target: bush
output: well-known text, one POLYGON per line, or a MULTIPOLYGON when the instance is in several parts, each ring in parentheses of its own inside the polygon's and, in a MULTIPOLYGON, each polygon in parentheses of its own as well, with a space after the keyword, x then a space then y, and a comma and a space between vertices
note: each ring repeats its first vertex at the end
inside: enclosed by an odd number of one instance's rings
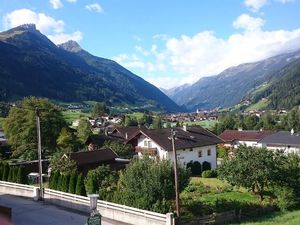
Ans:
POLYGON ((78 195, 80 195, 85 196, 86 194, 84 183, 84 179, 81 173, 78 177, 76 185, 76 192, 74 192, 78 195))
POLYGON ((68 192, 74 194, 75 194, 76 190, 77 177, 78 177, 77 173, 75 172, 74 171, 71 175, 69 184, 69 188, 68 192))
POLYGON ((282 211, 285 211, 293 209, 297 204, 296 200, 295 202, 296 196, 295 198, 294 190, 291 188, 283 186, 278 186, 274 188, 274 193, 277 199, 277 204, 278 208, 282 211))
POLYGON ((60 175, 60 172, 58 171, 54 172, 52 172, 50 177, 49 184, 49 188, 51 189, 58 190, 58 183, 60 175))
POLYGON ((205 160, 202 164, 202 171, 212 170, 211 169, 211 163, 210 163, 206 161, 205 160))
POLYGON ((17 178, 16 182, 22 184, 28 184, 28 178, 24 167, 23 166, 19 166, 18 171, 17 178))
POLYGON ((217 176, 217 172, 214 170, 206 170, 202 172, 201 176, 204 178, 216 178, 217 176))
POLYGON ((196 161, 189 161, 191 162, 187 163, 186 167, 189 168, 190 168, 191 173, 193 176, 197 176, 201 175, 202 167, 200 162, 196 161))
POLYGON ((10 168, 8 164, 6 162, 3 167, 3 171, 2 178, 3 181, 8 181, 8 179, 10 168))

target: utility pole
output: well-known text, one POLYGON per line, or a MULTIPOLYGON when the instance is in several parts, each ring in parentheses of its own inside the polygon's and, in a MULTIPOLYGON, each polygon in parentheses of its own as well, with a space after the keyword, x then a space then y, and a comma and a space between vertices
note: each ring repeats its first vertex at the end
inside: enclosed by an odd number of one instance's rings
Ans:
POLYGON ((40 192, 39 194, 40 198, 38 199, 43 200, 43 186, 42 169, 42 160, 41 143, 41 135, 40 124, 39 109, 37 107, 35 108, 36 118, 37 131, 38 145, 38 157, 39 175, 39 184, 40 192))
POLYGON ((174 130, 172 128, 171 131, 171 136, 170 138, 172 142, 172 146, 174 158, 174 168, 175 184, 176 201, 176 213, 179 218, 180 215, 180 208, 179 195, 179 191, 178 176, 177 159, 177 155, 175 147, 175 139, 176 134, 174 130))

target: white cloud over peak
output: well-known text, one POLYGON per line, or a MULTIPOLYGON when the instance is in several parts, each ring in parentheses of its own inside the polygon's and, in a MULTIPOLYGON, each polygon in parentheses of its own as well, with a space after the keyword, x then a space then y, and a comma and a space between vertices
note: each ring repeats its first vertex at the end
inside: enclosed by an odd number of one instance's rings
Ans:
POLYGON ((3 24, 5 29, 9 29, 23 24, 31 23, 35 24, 38 30, 39 30, 55 43, 58 44, 67 41, 66 38, 71 39, 79 42, 82 38, 82 33, 79 31, 69 34, 65 32, 65 25, 64 21, 55 19, 43 13, 38 13, 33 11, 29 9, 19 9, 11 12, 7 14, 3 17, 3 24))
POLYGON ((89 4, 85 6, 85 8, 91 11, 96 11, 94 12, 102 13, 103 12, 103 8, 97 3, 92 3, 94 4, 89 4))
POLYGON ((253 31, 258 30, 262 28, 265 22, 263 19, 259 18, 252 17, 247 14, 241 14, 233 23, 233 27, 237 29, 244 29, 248 31, 253 31))
POLYGON ((168 88, 181 85, 182 84, 195 82, 202 77, 207 76, 216 75, 230 67, 245 63, 253 62, 261 60, 283 53, 300 49, 300 27, 293 30, 276 30, 266 31, 263 29, 264 21, 260 18, 256 18, 243 14, 236 19, 233 23, 234 27, 240 29, 226 37, 219 37, 212 31, 202 31, 192 36, 184 35, 177 37, 172 37, 165 41, 163 47, 159 47, 153 44, 149 49, 143 48, 150 55, 146 56, 140 52, 141 48, 137 49, 135 49, 135 61, 130 57, 124 57, 120 60, 116 58, 119 63, 132 69, 137 69, 136 72, 144 77, 150 82, 159 87, 168 88), (146 65, 151 63, 151 74, 146 65), (134 67, 138 61, 139 67, 134 67))
POLYGON ((50 4, 52 5, 53 9, 58 9, 63 7, 63 2, 62 4, 61 0, 50 0, 50 4))

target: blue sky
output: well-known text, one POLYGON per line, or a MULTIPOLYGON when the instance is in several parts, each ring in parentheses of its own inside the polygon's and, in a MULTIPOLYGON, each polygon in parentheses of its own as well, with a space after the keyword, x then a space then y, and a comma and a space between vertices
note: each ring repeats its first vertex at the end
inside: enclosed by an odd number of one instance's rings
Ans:
POLYGON ((300 49, 300 0, 191 0, 187 1, 171 0, 33 0, 0 0, 0 30, 5 30, 24 23, 37 23, 37 28, 57 44, 71 39, 75 40, 86 50, 97 56, 113 59, 133 72, 159 87, 169 88, 186 83, 192 83, 205 76, 215 75, 229 67, 248 62, 252 62, 285 52, 300 49))

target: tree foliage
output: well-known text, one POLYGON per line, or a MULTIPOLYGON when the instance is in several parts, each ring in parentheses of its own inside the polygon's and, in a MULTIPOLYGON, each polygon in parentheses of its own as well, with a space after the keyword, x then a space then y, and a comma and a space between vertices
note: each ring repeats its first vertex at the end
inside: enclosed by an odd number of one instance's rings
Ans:
POLYGON ((92 127, 89 121, 85 119, 81 119, 79 122, 77 130, 77 136, 80 141, 84 144, 87 139, 91 134, 92 136, 92 127))
MULTIPOLYGON (((169 212, 171 206, 170 201, 175 198, 174 179, 174 173, 172 164, 168 161, 155 161, 146 157, 143 159, 133 161, 124 172, 121 173, 116 196, 118 202, 130 206, 148 210, 158 211, 164 213, 169 212)), ((188 170, 179 167, 179 187, 180 191, 186 187, 189 181, 189 174, 188 170)))
POLYGON ((241 146, 238 149, 234 150, 234 157, 229 160, 225 160, 220 168, 218 170, 220 178, 227 180, 230 184, 247 188, 258 194, 263 201, 264 193, 268 187, 275 184, 279 180, 282 175, 282 164, 285 160, 284 159, 285 156, 279 152, 275 152, 268 150, 264 148, 256 148, 241 146))
POLYGON ((93 118, 97 118, 109 113, 109 110, 106 105, 105 102, 96 102, 93 107, 92 112, 92 114, 91 112, 93 118))
POLYGON ((85 196, 86 194, 84 183, 84 179, 82 174, 80 174, 77 179, 76 188, 75 194, 85 196))
POLYGON ((130 159, 132 158, 134 153, 132 147, 132 146, 125 144, 114 141, 107 141, 104 143, 104 147, 108 148, 112 150, 121 158, 130 159))
POLYGON ((27 97, 17 104, 17 107, 12 107, 7 118, 4 122, 4 130, 8 143, 12 146, 13 156, 22 158, 27 159, 37 159, 37 136, 36 123, 35 108, 37 107, 41 109, 40 113, 40 117, 42 146, 45 154, 52 154, 56 149, 56 141, 58 137, 61 130, 66 124, 61 113, 59 109, 52 104, 46 99, 39 98, 33 97, 27 97))
POLYGON ((100 166, 93 170, 89 171, 85 180, 86 193, 91 194, 97 193, 99 194, 99 198, 107 201, 111 201, 113 199, 114 193, 116 190, 118 178, 117 174, 114 170, 113 172, 108 165, 102 165, 104 166, 100 166))
POLYGON ((54 153, 53 155, 50 159, 50 163, 51 171, 55 173, 55 172, 59 172, 63 174, 70 174, 77 169, 76 162, 70 159, 69 156, 69 152, 61 151, 54 153), (64 156, 65 154, 66 156, 66 157, 64 156))

